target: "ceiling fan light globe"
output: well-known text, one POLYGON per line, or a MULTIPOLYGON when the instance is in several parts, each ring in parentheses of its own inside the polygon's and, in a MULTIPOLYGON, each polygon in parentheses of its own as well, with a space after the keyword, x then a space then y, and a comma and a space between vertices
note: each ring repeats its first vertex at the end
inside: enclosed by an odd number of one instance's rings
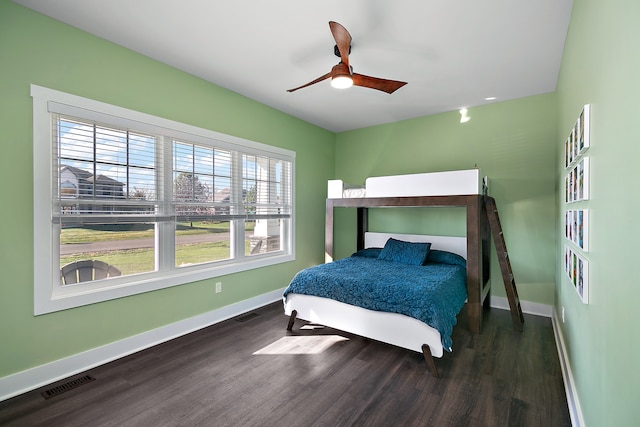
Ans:
POLYGON ((353 85, 353 81, 351 77, 347 76, 337 76, 332 78, 331 83, 332 87, 339 89, 345 89, 350 87, 353 85))

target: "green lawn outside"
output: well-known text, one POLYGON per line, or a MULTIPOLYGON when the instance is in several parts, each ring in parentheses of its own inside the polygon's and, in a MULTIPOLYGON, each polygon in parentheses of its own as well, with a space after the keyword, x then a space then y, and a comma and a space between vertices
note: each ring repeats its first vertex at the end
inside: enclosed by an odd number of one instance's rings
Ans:
MULTIPOLYGON (((68 263, 83 259, 98 259, 117 267, 123 275, 154 271, 154 248, 139 248, 138 249, 116 250, 102 252, 84 253, 60 257, 60 267, 68 263)), ((132 226, 130 230, 120 230, 113 227, 103 227, 107 229, 71 228, 61 230, 61 244, 86 243, 120 240, 149 239, 153 237, 154 233, 153 229, 143 229, 139 226, 132 226)), ((229 259, 229 241, 221 242, 210 242, 179 245, 176 251, 176 265, 195 264, 229 259)), ((178 223, 177 236, 214 233, 227 233, 229 229, 229 223, 195 223, 178 223)), ((247 230, 253 230, 253 224, 247 224, 247 230)), ((245 241, 246 249, 248 250, 249 243, 245 241)))
MULTIPOLYGON (((66 228, 61 231, 60 240, 61 244, 81 243, 87 243, 103 241, 152 238, 154 234, 154 229, 145 224, 137 225, 130 225, 131 230, 114 229, 114 227, 103 226, 94 228, 66 228)), ((176 232, 177 236, 186 235, 213 233, 222 233, 229 232, 229 222, 220 223, 192 222, 194 223, 178 223, 176 232)), ((253 231, 254 223, 245 223, 245 227, 247 231, 253 231)))
MULTIPOLYGON (((146 249, 134 249, 105 252, 88 253, 64 257, 61 257, 60 263, 61 267, 67 263, 83 259, 98 259, 116 267, 121 271, 122 275, 133 274, 152 271, 154 270, 154 253, 153 249, 148 248, 146 249)), ((218 242, 216 243, 203 243, 188 245, 181 245, 176 254, 177 261, 177 265, 188 264, 195 264, 223 260, 229 258, 229 246, 228 242, 218 242)))

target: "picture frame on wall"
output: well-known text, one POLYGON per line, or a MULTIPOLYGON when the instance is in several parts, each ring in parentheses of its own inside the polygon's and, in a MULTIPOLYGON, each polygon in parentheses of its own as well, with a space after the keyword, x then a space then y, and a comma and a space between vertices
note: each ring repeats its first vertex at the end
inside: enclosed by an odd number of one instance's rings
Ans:
POLYGON ((570 246, 565 246, 564 257, 564 269, 580 299, 585 304, 589 304, 589 263, 587 259, 575 251, 570 246))
POLYGON ((565 238, 574 244, 584 252, 589 252, 588 213, 588 209, 582 209, 580 210, 565 210, 564 220, 565 238))
POLYGON ((590 121, 591 109, 590 104, 585 104, 582 109, 579 116, 569 134, 565 142, 565 168, 569 168, 575 162, 587 151, 590 145, 590 121))
POLYGON ((577 155, 581 155, 583 153, 589 148, 590 144, 590 104, 586 104, 583 108, 577 122, 575 127, 573 128, 577 130, 577 155))
POLYGON ((576 290, 581 299, 583 303, 587 304, 589 302, 588 297, 589 294, 588 289, 588 261, 584 258, 580 256, 577 256, 577 260, 578 264, 577 269, 576 290))
POLYGON ((589 199, 589 157, 583 157, 570 169, 565 177, 565 202, 570 203, 587 200, 589 199))
POLYGON ((576 168, 577 172, 577 184, 578 188, 577 197, 577 201, 583 200, 587 200, 589 197, 589 158, 584 156, 578 163, 576 168))
POLYGON ((572 176, 573 180, 573 201, 575 202, 579 200, 578 195, 579 191, 578 186, 578 168, 577 166, 573 168, 572 176))
POLYGON ((588 244, 588 209, 575 211, 577 212, 577 223, 576 242, 577 246, 585 252, 588 252, 589 249, 588 244))

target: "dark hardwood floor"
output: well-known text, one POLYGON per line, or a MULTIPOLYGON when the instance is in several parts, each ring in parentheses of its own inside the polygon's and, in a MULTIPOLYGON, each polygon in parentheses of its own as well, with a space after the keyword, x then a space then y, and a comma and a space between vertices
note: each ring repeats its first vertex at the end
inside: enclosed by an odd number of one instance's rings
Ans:
POLYGON ((288 318, 284 316, 281 303, 275 303, 255 311, 253 316, 241 316, 107 364, 72 378, 91 375, 95 380, 45 400, 40 393, 67 380, 0 402, 0 425, 7 426, 413 426, 571 426, 550 319, 525 315, 524 333, 514 331, 509 312, 495 309, 485 312, 483 334, 473 335, 467 331, 464 308, 454 332, 454 352, 436 361, 441 378, 431 377, 421 354, 325 328, 301 329, 304 323, 298 319, 291 334, 286 331, 288 318))

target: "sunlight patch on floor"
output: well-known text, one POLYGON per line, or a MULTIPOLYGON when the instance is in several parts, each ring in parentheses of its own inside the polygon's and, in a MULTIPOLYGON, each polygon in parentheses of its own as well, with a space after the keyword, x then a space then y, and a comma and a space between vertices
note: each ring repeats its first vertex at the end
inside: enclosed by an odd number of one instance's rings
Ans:
POLYGON ((341 342, 348 341, 348 338, 337 335, 323 335, 319 336, 286 336, 279 339, 273 343, 252 354, 257 355, 272 355, 295 354, 320 354, 334 345, 341 342))

